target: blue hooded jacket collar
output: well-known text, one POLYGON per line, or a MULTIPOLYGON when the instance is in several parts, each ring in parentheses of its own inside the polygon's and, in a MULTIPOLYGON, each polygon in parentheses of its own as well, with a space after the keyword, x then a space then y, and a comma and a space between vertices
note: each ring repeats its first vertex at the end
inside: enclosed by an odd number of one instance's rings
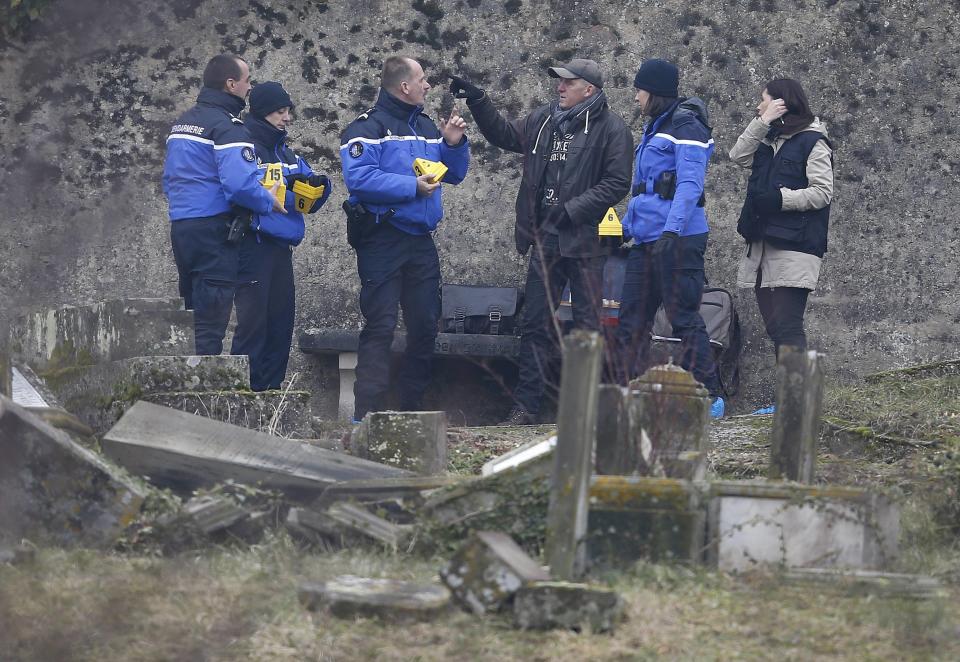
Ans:
POLYGON ((232 115, 239 117, 240 114, 246 105, 246 101, 241 98, 223 91, 205 87, 201 89, 197 99, 198 104, 208 105, 223 109, 232 115))
POLYGON ((394 116, 404 120, 411 124, 417 115, 423 112, 423 106, 409 104, 398 99, 386 90, 381 88, 375 106, 394 116))
POLYGON ((255 144, 263 145, 272 148, 276 148, 284 142, 288 134, 286 130, 278 129, 265 120, 249 113, 244 119, 245 125, 249 133, 255 144))

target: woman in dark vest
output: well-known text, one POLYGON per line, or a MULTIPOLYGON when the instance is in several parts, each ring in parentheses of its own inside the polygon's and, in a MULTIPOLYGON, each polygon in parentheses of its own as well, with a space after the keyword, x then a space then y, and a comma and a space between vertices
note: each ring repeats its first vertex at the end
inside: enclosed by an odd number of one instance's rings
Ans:
MULTIPOLYGON (((738 231, 747 242, 738 270, 738 287, 754 287, 759 309, 776 352, 784 345, 805 349, 804 314, 809 293, 817 286, 822 258, 827 249, 827 231, 833 188, 832 146, 824 124, 812 114, 802 86, 793 79, 773 79, 763 88, 756 118, 751 121, 728 154, 739 165, 751 169, 746 196, 738 224, 738 231)), ((770 406, 753 413, 773 413, 774 407, 770 406)))

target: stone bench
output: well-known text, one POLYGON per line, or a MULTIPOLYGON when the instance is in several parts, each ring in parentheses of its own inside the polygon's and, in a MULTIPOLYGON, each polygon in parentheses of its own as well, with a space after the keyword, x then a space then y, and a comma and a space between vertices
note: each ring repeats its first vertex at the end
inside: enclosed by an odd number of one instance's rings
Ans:
MULTIPOLYGON (((353 390, 360 330, 320 328, 307 330, 299 336, 299 348, 303 353, 315 355, 338 355, 339 389, 338 417, 342 419, 352 419, 354 404, 353 390)), ((517 336, 505 335, 459 334, 441 333, 437 337, 434 350, 434 356, 469 359, 501 359, 514 360, 519 356, 520 340, 517 336)), ((406 334, 397 332, 390 350, 399 355, 406 349, 406 334)))

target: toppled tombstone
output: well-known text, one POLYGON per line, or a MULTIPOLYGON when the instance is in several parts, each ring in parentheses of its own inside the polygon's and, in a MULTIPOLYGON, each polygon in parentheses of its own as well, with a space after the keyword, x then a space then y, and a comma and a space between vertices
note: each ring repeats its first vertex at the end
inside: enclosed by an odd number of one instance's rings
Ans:
POLYGON ((146 476, 156 484, 185 492, 228 480, 282 490, 288 498, 307 501, 317 498, 326 487, 338 481, 409 476, 409 472, 396 468, 198 416, 144 402, 137 402, 103 438, 101 443, 106 454, 132 472, 146 476))
POLYGON ((629 437, 637 441, 638 452, 627 454, 638 463, 637 470, 623 473, 636 473, 691 480, 701 480, 705 477, 707 453, 709 446, 709 420, 711 402, 707 390, 687 371, 672 364, 653 367, 630 383, 631 395, 628 403, 629 437), (644 434, 649 440, 649 450, 643 442, 644 434))
POLYGON ((182 516, 188 519, 203 533, 208 535, 228 529, 241 521, 250 517, 250 512, 240 507, 230 499, 223 497, 206 495, 191 499, 183 505, 182 516))
POLYGON ((520 588, 515 597, 513 607, 514 624, 517 628, 542 630, 558 628, 592 632, 612 631, 623 614, 623 602, 614 590, 577 583, 554 581, 536 581, 520 588))
POLYGON ((464 608, 476 614, 499 611, 505 607, 521 587, 531 582, 549 580, 550 576, 507 535, 499 532, 481 531, 471 536, 454 556, 440 570, 441 579, 464 608))
POLYGON ((95 454, 79 445, 68 436, 5 397, 0 396, 0 544, 26 539, 58 545, 110 546, 137 514, 146 492, 127 476, 95 454))
POLYGON ((441 586, 388 579, 376 579, 345 575, 326 582, 305 582, 299 587, 298 596, 301 603, 309 610, 316 610, 326 607, 336 616, 343 618, 353 618, 357 616, 374 617, 393 622, 433 620, 447 609, 450 601, 450 592, 441 586))
POLYGON ((631 476, 595 476, 591 479, 587 547, 590 567, 629 567, 638 560, 700 562, 703 556, 706 511, 701 502, 700 493, 692 483, 684 480, 631 476))
POLYGON ((427 475, 443 473, 447 467, 447 420, 445 412, 439 411, 399 412, 369 412, 353 432, 350 441, 351 451, 361 457, 409 470, 422 475, 427 475))
POLYGON ((23 565, 33 562, 36 557, 36 548, 23 542, 11 547, 0 547, 0 563, 4 563, 12 565, 23 565))
POLYGON ((857 488, 828 486, 816 487, 793 484, 738 481, 716 481, 709 486, 710 503, 708 517, 708 562, 724 571, 743 571, 766 565, 788 568, 809 567, 865 569, 881 569, 898 557, 899 509, 888 497, 857 488))
POLYGON ((37 311, 18 319, 11 327, 11 347, 26 361, 45 375, 70 370, 75 366, 147 355, 174 355, 191 353, 193 344, 193 314, 185 309, 180 298, 154 299, 124 299, 107 301, 89 305, 73 305, 37 311))
POLYGON ((335 503, 323 511, 299 508, 291 511, 294 515, 288 515, 288 523, 295 529, 305 529, 311 532, 307 537, 333 542, 344 548, 366 541, 373 541, 386 545, 395 550, 404 544, 410 536, 411 526, 395 524, 358 505, 346 503, 335 503))
POLYGON ((799 568, 785 572, 783 577, 786 582, 813 585, 851 595, 872 595, 922 600, 943 598, 948 594, 942 583, 937 579, 931 576, 863 570, 846 570, 815 568, 799 568))
POLYGON ((285 522, 285 528, 293 538, 314 547, 323 552, 333 551, 341 546, 336 538, 336 534, 330 531, 330 526, 328 520, 314 510, 294 507, 289 509, 285 522))

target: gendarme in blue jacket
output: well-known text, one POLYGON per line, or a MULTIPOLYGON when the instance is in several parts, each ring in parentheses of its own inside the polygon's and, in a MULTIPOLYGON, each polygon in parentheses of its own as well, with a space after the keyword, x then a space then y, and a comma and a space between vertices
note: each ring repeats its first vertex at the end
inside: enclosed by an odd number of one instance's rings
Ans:
MULTIPOLYGON (((296 246, 302 241, 305 233, 305 224, 303 215, 296 207, 294 195, 292 191, 293 176, 300 175, 308 178, 314 174, 310 166, 285 143, 287 132, 273 126, 265 120, 250 114, 245 117, 245 125, 254 143, 261 182, 268 164, 278 163, 282 165, 286 189, 285 203, 286 215, 274 210, 254 216, 252 228, 284 243, 296 246)), ((328 184, 322 197, 316 201, 307 213, 312 213, 321 207, 329 196, 332 187, 328 184)))
POLYGON ((465 137, 459 146, 451 147, 446 145, 435 123, 422 112, 423 108, 404 103, 381 88, 375 107, 355 119, 342 134, 340 151, 344 178, 352 203, 360 202, 371 212, 378 216, 391 209, 396 212, 389 223, 410 234, 421 235, 434 231, 443 215, 441 189, 429 196, 417 196, 417 183, 413 168, 413 159, 420 158, 443 162, 449 169, 444 178, 443 183, 458 184, 466 177, 469 161, 469 147, 465 137))
POLYGON ((623 223, 625 233, 639 243, 655 242, 664 231, 672 231, 684 237, 709 232, 704 208, 698 204, 703 194, 707 165, 715 147, 705 104, 701 99, 693 97, 688 99, 680 99, 666 111, 646 125, 641 142, 636 148, 633 181, 634 192, 642 184, 646 191, 631 198, 623 223), (671 201, 654 192, 654 186, 663 173, 668 171, 676 172, 676 190, 671 201))
POLYGON ((244 100, 221 90, 203 88, 198 96, 196 105, 181 115, 172 128, 168 139, 162 184, 169 203, 169 214, 171 221, 215 216, 230 212, 232 204, 263 214, 272 210, 272 196, 261 184, 253 143, 239 115, 245 104, 244 100))

